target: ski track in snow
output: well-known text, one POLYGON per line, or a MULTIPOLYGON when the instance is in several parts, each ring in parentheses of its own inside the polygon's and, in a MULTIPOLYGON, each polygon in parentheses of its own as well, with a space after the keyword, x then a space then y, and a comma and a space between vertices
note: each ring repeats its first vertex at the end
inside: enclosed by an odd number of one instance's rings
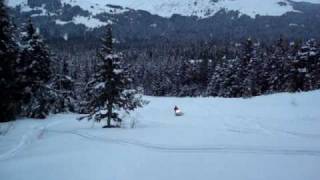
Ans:
POLYGON ((46 130, 46 129, 50 127, 62 123, 59 121, 55 121, 57 122, 52 122, 45 125, 41 125, 30 128, 20 139, 17 145, 16 145, 5 153, 0 154, 0 161, 6 160, 12 158, 23 149, 27 146, 31 144, 38 139, 44 138, 43 137, 46 130))
POLYGON ((305 138, 318 139, 320 138, 320 134, 312 134, 299 132, 282 129, 278 128, 272 127, 265 125, 258 121, 254 121, 243 117, 238 117, 238 120, 241 120, 241 125, 243 126, 239 126, 240 122, 239 124, 235 124, 227 121, 224 123, 225 129, 231 132, 245 134, 263 134, 274 135, 274 133, 278 133, 282 134, 289 135, 301 138, 305 138))
POLYGON ((266 129, 267 129, 274 132, 279 133, 290 135, 297 137, 304 138, 310 138, 315 139, 313 138, 317 139, 320 138, 320 134, 311 134, 298 132, 285 130, 278 129, 276 128, 266 127, 266 129))
POLYGON ((122 145, 130 145, 135 146, 146 149, 164 152, 175 153, 240 153, 253 154, 274 155, 278 155, 311 156, 320 156, 320 150, 302 149, 295 149, 274 147, 260 146, 239 146, 227 145, 205 146, 172 146, 156 144, 144 142, 132 139, 119 139, 93 136, 86 133, 81 133, 77 130, 71 131, 67 131, 47 130, 48 133, 58 133, 76 135, 88 140, 92 140, 104 143, 110 143, 122 145))
MULTIPOLYGON (((92 140, 103 143, 111 143, 121 145, 129 145, 141 148, 163 152, 176 153, 235 153, 258 154, 285 155, 320 156, 320 150, 302 149, 285 148, 261 146, 245 146, 223 145, 219 145, 211 146, 207 145, 199 146, 170 146, 162 144, 149 143, 132 139, 120 139, 101 137, 91 135, 87 133, 80 132, 80 130, 92 129, 90 128, 81 128, 69 131, 55 130, 50 130, 49 128, 62 123, 64 121, 55 121, 45 125, 41 125, 30 128, 21 138, 18 144, 8 151, 0 155, 0 161, 6 160, 12 158, 23 149, 37 140, 42 139, 45 133, 54 133, 75 135, 88 140, 92 140)), ((243 124, 240 126, 227 121, 224 124, 225 129, 230 132, 248 134, 269 134, 280 133, 295 136, 302 138, 320 138, 320 134, 310 134, 278 129, 265 126, 258 122, 244 118, 239 119, 243 124)))

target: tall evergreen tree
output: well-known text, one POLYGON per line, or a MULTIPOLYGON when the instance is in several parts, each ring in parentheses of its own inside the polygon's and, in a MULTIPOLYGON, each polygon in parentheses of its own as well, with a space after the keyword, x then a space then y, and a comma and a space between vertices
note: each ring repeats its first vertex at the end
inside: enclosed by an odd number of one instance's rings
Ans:
POLYGON ((21 55, 21 59, 18 65, 20 74, 22 75, 20 80, 25 88, 24 92, 23 107, 23 115, 33 118, 45 118, 50 111, 50 107, 53 102, 53 93, 48 85, 50 79, 52 74, 51 72, 50 65, 51 60, 50 53, 48 48, 41 37, 36 31, 30 19, 26 25, 24 30, 21 34, 21 41, 22 46, 21 55))
POLYGON ((126 111, 127 113, 143 105, 142 99, 137 95, 135 90, 129 89, 131 80, 128 76, 127 71, 124 67, 124 63, 121 55, 114 53, 113 48, 113 44, 112 29, 108 25, 106 34, 102 41, 102 48, 98 53, 98 57, 100 61, 97 66, 97 71, 94 75, 93 80, 89 84, 90 89, 89 91, 90 95, 88 104, 89 112, 90 112, 89 119, 93 119, 99 121, 106 119, 107 121, 107 127, 114 127, 113 122, 121 122, 122 120, 119 116, 119 111, 122 110, 126 111))
POLYGON ((319 68, 318 64, 317 66, 320 57, 316 42, 312 39, 303 44, 293 62, 294 83, 295 91, 304 91, 313 90, 315 85, 316 87, 317 85, 317 81, 319 78, 319 68))
POLYGON ((6 121, 14 119, 16 114, 18 105, 19 97, 20 92, 18 87, 17 89, 17 81, 16 62, 18 59, 18 47, 15 39, 13 33, 13 26, 7 13, 6 6, 5 8, 4 0, 0 0, 0 96, 1 94, 0 103, 0 121, 6 121))
POLYGON ((51 84, 51 87, 55 90, 56 94, 55 111, 56 113, 63 112, 74 112, 75 110, 75 101, 76 97, 74 91, 75 91, 74 86, 75 82, 74 81, 71 77, 69 71, 69 66, 66 58, 62 58, 62 62, 60 63, 60 67, 62 66, 61 70, 58 72, 56 72, 56 74, 51 84))
POLYGON ((228 83, 227 81, 227 77, 231 77, 230 76, 228 72, 229 69, 228 68, 229 62, 227 61, 222 61, 217 64, 214 69, 208 85, 207 92, 206 94, 209 96, 223 96, 225 95, 221 93, 228 93, 225 88, 226 84, 228 83))
POLYGON ((201 89, 205 89, 207 87, 209 79, 209 58, 208 53, 209 55, 208 49, 205 49, 200 55, 200 61, 201 59, 200 65, 200 69, 199 76, 200 76, 199 78, 201 86, 202 86, 201 89))
POLYGON ((244 64, 243 68, 244 74, 244 79, 242 87, 243 87, 243 96, 250 97, 259 95, 261 91, 260 90, 260 84, 258 83, 259 79, 259 73, 261 61, 258 60, 257 53, 257 45, 259 44, 258 42, 256 46, 252 41, 253 40, 248 39, 245 45, 245 49, 244 50, 245 54, 243 58, 244 64))
POLYGON ((269 93, 279 92, 282 88, 281 87, 283 86, 285 77, 285 63, 288 62, 288 51, 286 47, 287 42, 282 38, 280 38, 275 44, 272 48, 273 49, 270 57, 269 57, 267 68, 263 70, 268 73, 269 90, 269 93))
POLYGON ((307 67, 306 82, 304 86, 304 90, 310 90, 319 89, 320 87, 320 45, 318 41, 318 43, 313 39, 306 43, 310 45, 309 46, 308 63, 307 67))

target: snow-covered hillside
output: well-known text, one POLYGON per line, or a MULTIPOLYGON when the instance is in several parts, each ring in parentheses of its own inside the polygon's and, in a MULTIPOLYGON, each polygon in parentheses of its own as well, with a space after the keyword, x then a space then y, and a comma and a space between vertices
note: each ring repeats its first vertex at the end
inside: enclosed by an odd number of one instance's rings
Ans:
MULTIPOLYGON (((174 14, 178 14, 186 16, 194 15, 202 18, 212 16, 217 12, 222 9, 229 10, 238 11, 242 14, 248 15, 254 18, 257 14, 262 15, 278 16, 290 11, 295 11, 292 6, 289 0, 219 0, 94 0, 96 1, 88 0, 61 0, 62 4, 69 4, 73 6, 77 5, 93 14, 97 14, 105 12, 110 12, 110 10, 117 10, 112 13, 121 13, 127 10, 126 8, 137 10, 144 10, 149 12, 153 14, 159 15, 165 17, 170 17, 174 14), (105 5, 114 5, 121 6, 125 9, 120 10, 111 8, 105 5)), ((15 7, 21 5, 23 9, 30 10, 27 5, 28 0, 8 0, 8 2, 11 7, 15 7)), ((320 3, 320 0, 294 0, 294 2, 298 2, 303 1, 303 2, 320 3)))
POLYGON ((10 180, 22 180, 26 179, 39 180, 45 179, 50 180, 86 180, 90 179, 99 180, 113 179, 118 180, 160 180, 167 179, 180 180, 211 179, 228 180, 232 179, 243 180, 303 180, 320 180, 320 110, 320 90, 306 93, 289 94, 285 93, 248 99, 196 98, 162 98, 146 97, 151 102, 148 106, 133 113, 131 117, 126 117, 125 129, 101 129, 101 125, 92 126, 92 122, 80 121, 75 120, 80 115, 70 114, 55 115, 44 121, 25 119, 10 123, 1 124, 0 147, 0 171, 1 179, 10 180), (185 116, 177 117, 173 115, 173 105, 178 105, 185 112, 185 116), (135 128, 131 129, 132 122, 135 122, 135 128))

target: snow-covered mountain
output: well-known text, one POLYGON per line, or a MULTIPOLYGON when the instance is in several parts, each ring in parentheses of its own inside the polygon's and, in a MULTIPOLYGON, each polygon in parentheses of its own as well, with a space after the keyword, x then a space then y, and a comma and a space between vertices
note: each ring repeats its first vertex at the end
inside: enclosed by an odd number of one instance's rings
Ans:
MULTIPOLYGON (((78 6, 85 10, 89 11, 93 15, 106 12, 121 13, 130 9, 147 11, 152 14, 164 17, 170 17, 174 14, 177 14, 185 16, 196 16, 202 18, 209 17, 223 9, 229 11, 238 11, 253 18, 257 15, 279 16, 292 11, 296 11, 290 2, 301 2, 320 3, 320 0, 293 0, 295 1, 287 0, 93 0, 60 0, 61 4, 64 5, 78 6), (123 8, 116 8, 116 6, 120 6, 123 8)), ((15 7, 20 5, 24 11, 32 10, 28 4, 33 1, 38 3, 42 0, 8 0, 9 6, 15 7)))
POLYGON ((129 39, 134 38, 141 39, 150 39, 158 36, 172 38, 183 36, 189 38, 223 38, 227 36, 230 38, 241 38, 247 36, 266 37, 270 38, 279 36, 279 34, 288 34, 288 37, 297 38, 306 37, 310 38, 320 36, 320 34, 317 30, 320 25, 320 0, 94 0, 7 0, 8 5, 12 8, 17 24, 25 22, 26 18, 31 17, 44 35, 51 38, 64 37, 66 34, 75 37, 80 37, 97 32, 96 30, 105 25, 112 23, 114 25, 116 33, 124 39, 129 39))

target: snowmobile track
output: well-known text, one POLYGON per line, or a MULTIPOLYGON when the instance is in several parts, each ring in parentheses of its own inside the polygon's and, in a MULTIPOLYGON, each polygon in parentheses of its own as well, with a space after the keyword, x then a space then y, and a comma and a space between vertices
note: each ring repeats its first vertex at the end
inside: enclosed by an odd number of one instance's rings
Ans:
POLYGON ((205 146, 172 146, 148 143, 131 139, 122 139, 104 138, 78 132, 79 131, 59 131, 47 130, 47 132, 58 133, 64 133, 79 136, 85 139, 98 141, 104 143, 111 143, 123 145, 130 145, 135 146, 146 149, 170 153, 240 153, 251 154, 274 155, 282 155, 303 156, 320 156, 320 150, 302 149, 298 149, 278 147, 256 146, 245 146, 227 145, 205 146))

